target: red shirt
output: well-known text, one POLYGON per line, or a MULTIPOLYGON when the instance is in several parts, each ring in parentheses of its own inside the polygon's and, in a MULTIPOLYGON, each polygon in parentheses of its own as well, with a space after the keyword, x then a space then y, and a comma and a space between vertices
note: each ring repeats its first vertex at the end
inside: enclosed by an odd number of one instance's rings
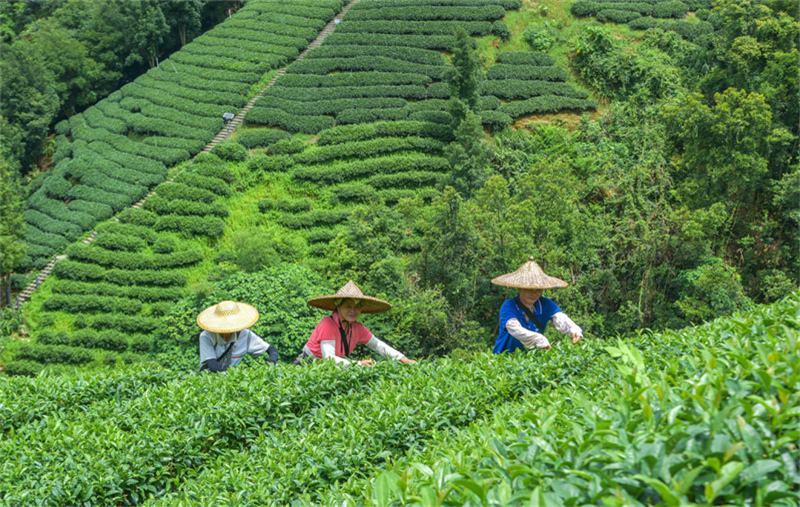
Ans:
MULTIPOLYGON (((321 342, 334 340, 336 344, 335 348, 337 357, 347 357, 341 338, 339 326, 339 313, 334 311, 331 316, 323 318, 312 333, 306 345, 318 359, 322 359, 321 342)), ((350 346, 350 353, 354 350, 358 344, 366 344, 373 335, 362 323, 354 322, 349 328, 346 333, 350 346)))

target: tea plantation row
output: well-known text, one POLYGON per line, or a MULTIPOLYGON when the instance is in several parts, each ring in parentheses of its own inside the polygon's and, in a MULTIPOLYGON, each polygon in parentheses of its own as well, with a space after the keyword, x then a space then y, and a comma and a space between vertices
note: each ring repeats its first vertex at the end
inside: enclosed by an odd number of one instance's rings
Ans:
POLYGON ((628 342, 586 342, 574 347, 562 342, 548 352, 511 356, 480 355, 462 360, 446 359, 408 366, 384 362, 375 368, 339 368, 329 362, 301 368, 291 366, 240 368, 219 376, 141 370, 70 378, 0 378, 0 450, 9 458, 0 464, 0 498, 4 504, 95 505, 143 502, 148 505, 283 505, 287 504, 446 505, 545 505, 604 504, 609 505, 748 504, 795 505, 800 481, 797 470, 800 411, 798 340, 798 295, 776 305, 693 329, 656 335, 646 333, 628 342))
MULTIPOLYGON (((453 31, 457 25, 463 27, 472 35, 486 35, 505 13, 505 8, 520 8, 520 3, 491 1, 469 4, 452 4, 434 1, 390 7, 381 1, 362 0, 349 11, 335 33, 326 39, 323 46, 308 53, 305 59, 293 63, 247 114, 246 120, 251 123, 275 126, 294 132, 314 133, 338 125, 401 120, 426 121, 448 124, 453 120, 445 111, 446 100, 450 95, 449 86, 443 80, 448 68, 439 50, 453 50, 453 31)), ((528 114, 556 112, 563 109, 582 110, 597 108, 596 102, 586 100, 588 93, 562 82, 568 79, 567 70, 554 66, 553 58, 541 53, 510 53, 507 58, 489 69, 489 80, 481 90, 485 96, 478 107, 485 123, 499 127, 511 124, 514 118, 528 114), (503 105, 498 97, 512 102, 503 105)))
POLYGON ((652 28, 657 28, 667 31, 674 31, 686 39, 692 40, 714 31, 710 22, 705 21, 708 17, 713 4, 713 0, 646 0, 642 1, 610 0, 579 0, 571 5, 571 13, 578 17, 594 16, 599 22, 627 23, 630 28, 637 30, 646 30, 652 28), (685 19, 689 11, 697 11, 696 16, 701 20, 693 20, 685 19))
POLYGON ((247 101, 252 88, 268 70, 284 65, 299 54, 344 5, 341 0, 294 0, 288 3, 275 0, 252 0, 235 15, 184 47, 158 66, 85 111, 59 123, 56 127, 56 151, 53 158, 54 171, 33 184, 26 213, 28 253, 22 269, 40 268, 69 243, 102 221, 140 199, 152 187, 165 179, 167 168, 188 159, 202 149, 223 126, 222 113, 238 111, 247 101))
POLYGON ((119 220, 101 224, 97 228, 98 235, 91 244, 73 243, 66 248, 69 259, 59 261, 54 268, 56 279, 43 303, 36 335, 32 343, 10 348, 6 353, 6 374, 33 374, 50 364, 82 364, 100 360, 113 363, 119 359, 129 362, 141 360, 138 355, 149 351, 160 316, 164 315, 183 297, 187 276, 182 270, 203 260, 204 254, 199 245, 187 240, 192 237, 216 237, 222 234, 228 210, 218 199, 231 195, 234 176, 226 164, 213 154, 195 157, 194 163, 175 178, 156 187, 156 194, 146 201, 142 209, 128 209, 119 214, 119 220), (57 316, 66 316, 70 327, 56 326, 57 316), (113 353, 127 353, 119 357, 113 353))

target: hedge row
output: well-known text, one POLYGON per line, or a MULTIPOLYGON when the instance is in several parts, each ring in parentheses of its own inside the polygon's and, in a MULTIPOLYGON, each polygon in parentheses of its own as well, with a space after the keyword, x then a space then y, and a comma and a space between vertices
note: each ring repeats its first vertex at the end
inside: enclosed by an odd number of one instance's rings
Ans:
POLYGON ((499 108, 498 112, 506 114, 513 118, 527 114, 552 113, 565 109, 583 111, 591 109, 596 109, 598 105, 597 101, 581 99, 546 95, 504 104, 499 108))
POLYGON ((442 79, 448 68, 443 65, 439 66, 420 64, 399 59, 381 56, 356 56, 349 58, 322 58, 297 60, 287 68, 287 74, 312 74, 325 75, 335 72, 372 71, 409 73, 425 75, 435 79, 442 79))
POLYGON ((492 110, 488 110, 484 111, 480 111, 479 114, 484 125, 489 125, 495 128, 502 128, 511 125, 514 121, 512 117, 505 113, 492 110))
POLYGON ((602 12, 609 10, 634 12, 644 16, 652 16, 656 18, 684 18, 690 9, 688 5, 681 1, 639 2, 614 2, 588 1, 580 0, 572 5, 571 10, 572 14, 579 17, 588 16, 598 16, 598 20, 602 12))
MULTIPOLYGON (((167 254, 142 255, 125 252, 113 252, 89 245, 79 244, 71 244, 67 249, 67 255, 72 259, 91 263, 106 267, 131 270, 154 270, 191 265, 203 259, 202 251, 198 249, 189 249, 167 254)), ((172 218, 190 219, 200 217, 177 217, 169 215, 160 217, 157 220, 172 218)))
POLYGON ((94 226, 95 221, 92 216, 85 213, 69 210, 65 204, 61 201, 47 198, 41 189, 31 196, 28 200, 28 204, 29 208, 39 211, 52 218, 61 221, 65 221, 77 225, 83 230, 87 230, 94 226))
POLYGON ((205 140, 193 139, 188 139, 173 137, 155 136, 151 136, 141 141, 145 144, 153 146, 172 149, 185 150, 193 153, 201 151, 207 143, 205 140))
MULTIPOLYGON (((171 107, 163 106, 155 104, 144 98, 132 97, 125 97, 119 103, 118 113, 126 119, 131 112, 141 112, 144 116, 156 119, 162 119, 170 121, 174 123, 211 132, 219 131, 224 122, 221 116, 217 117, 202 116, 188 112, 184 110, 177 110, 171 107)), ((192 75, 191 79, 196 78, 192 75)))
POLYGON ((538 66, 551 66, 555 64, 555 60, 549 53, 534 51, 529 52, 521 51, 511 51, 499 53, 495 63, 500 64, 538 66))
POLYGON ((180 84, 164 81, 154 79, 145 74, 136 80, 138 84, 172 96, 193 100, 204 103, 208 103, 232 106, 239 108, 246 104, 246 96, 242 94, 237 94, 219 91, 203 90, 198 90, 186 87, 180 84))
MULTIPOLYGON (((164 215, 158 217, 153 227, 159 231, 169 231, 216 237, 221 236, 224 231, 224 221, 220 218, 213 216, 202 216, 164 215)), ((196 262, 201 259, 199 257, 190 262, 196 262)))
POLYGON ((232 191, 230 185, 225 181, 221 179, 213 177, 205 176, 186 171, 184 171, 174 178, 173 182, 179 184, 184 184, 189 186, 206 190, 212 192, 218 196, 226 197, 231 195, 232 191))
POLYGON ((290 58, 294 58, 300 53, 296 47, 276 46, 270 46, 262 44, 257 44, 250 41, 242 41, 238 44, 230 44, 226 41, 236 41, 236 39, 224 39, 216 38, 209 44, 202 44, 195 41, 183 47, 180 51, 195 55, 203 55, 215 57, 236 58, 253 63, 268 63, 274 66, 284 65, 290 58), (261 46, 257 51, 249 48, 255 45, 261 46))
MULTIPOLYGON (((319 18, 311 18, 302 16, 295 13, 277 12, 265 12, 251 19, 255 19, 258 23, 274 23, 290 25, 294 27, 299 27, 310 28, 318 32, 326 25, 326 20, 319 18)), ((246 19, 237 16, 237 20, 246 19)))
POLYGON ((77 313, 98 311, 108 313, 120 313, 128 315, 133 315, 139 313, 142 308, 142 303, 137 299, 118 297, 91 295, 84 295, 72 294, 68 295, 58 294, 53 294, 44 301, 42 308, 46 311, 64 311, 70 313, 77 313))
MULTIPOLYGON (((210 90, 235 94, 247 94, 249 88, 249 84, 245 82, 224 81, 208 79, 205 79, 199 76, 188 76, 183 73, 177 73, 172 71, 168 64, 164 68, 158 67, 151 69, 144 75, 155 80, 159 81, 176 83, 184 87, 201 90, 210 90)), ((235 39, 224 39, 218 38, 209 32, 193 40, 194 43, 202 44, 206 43, 214 45, 219 44, 220 40, 225 40, 228 45, 234 45, 250 48, 249 44, 256 47, 263 47, 264 45, 260 43, 235 39)), ((295 48, 287 48, 285 49, 297 52, 295 48)))
POLYGON ((114 212, 111 206, 103 203, 86 201, 81 199, 73 199, 66 206, 71 210, 88 214, 94 217, 98 222, 106 220, 112 216, 114 212))
MULTIPOLYGON (((234 27, 229 27, 224 24, 210 32, 213 36, 223 38, 237 39, 252 42, 277 46, 282 46, 295 48, 299 50, 304 48, 309 44, 305 38, 280 35, 273 33, 234 27)), ((181 68, 177 70, 181 73, 181 68)), ((165 68, 170 68, 166 65, 165 68)), ((229 76, 228 80, 232 79, 229 76)))
POLYGON ((123 195, 129 198, 131 203, 140 200, 147 192, 147 187, 139 185, 132 185, 110 177, 100 172, 95 171, 93 172, 87 172, 81 179, 81 184, 92 188, 93 190, 98 189, 107 192, 123 195))
MULTIPOLYGON (((257 72, 251 72, 235 71, 219 68, 211 68, 185 63, 181 63, 171 58, 166 62, 162 63, 164 72, 184 73, 189 76, 196 76, 201 78, 226 82, 248 83, 251 84, 256 82, 260 79, 261 73, 257 72)), ((124 97, 123 92, 120 96, 124 97)), ((305 48, 305 41, 303 46, 305 48)))
POLYGON ((501 5, 493 5, 467 6, 426 6, 422 5, 385 7, 380 9, 353 9, 346 17, 347 21, 362 20, 401 20, 416 21, 439 20, 479 21, 496 20, 505 17, 505 10, 501 5))
POLYGON ((427 156, 422 154, 404 154, 379 157, 354 162, 333 164, 328 166, 308 167, 301 167, 292 171, 292 178, 301 181, 312 181, 328 183, 344 182, 360 178, 376 175, 409 172, 415 171, 442 172, 449 170, 449 164, 446 158, 440 157, 427 156))
POLYGON ((73 241, 77 239, 83 231, 79 226, 71 222, 54 219, 45 214, 34 209, 30 209, 23 212, 22 215, 29 224, 44 232, 65 237, 69 241, 73 241))
POLYGON ((293 229, 298 229, 326 225, 332 225, 337 224, 345 220, 350 216, 351 209, 335 209, 333 210, 315 210, 305 213, 291 214, 283 215, 279 220, 283 226, 293 229))
POLYGON ((379 121, 398 121, 405 120, 408 115, 406 109, 396 108, 391 109, 346 109, 337 114, 336 119, 338 123, 343 125, 350 124, 357 124, 374 122, 379 121))
POLYGON ((133 236, 141 239, 149 245, 154 244, 158 239, 158 234, 147 227, 143 227, 130 224, 127 224, 115 221, 98 224, 95 230, 100 234, 108 234, 133 236))
POLYGON ((105 296, 124 297, 136 299, 147 302, 154 301, 170 300, 175 301, 179 300, 183 295, 182 289, 178 287, 158 287, 132 286, 126 285, 122 286, 105 282, 85 282, 65 280, 59 280, 53 287, 53 293, 62 294, 93 294, 105 296))
POLYGON ((342 9, 344 3, 340 0, 309 0, 305 3, 301 0, 294 0, 290 3, 285 4, 278 2, 249 2, 238 13, 240 16, 252 13, 260 14, 266 12, 292 14, 305 17, 305 18, 320 19, 327 22, 334 17, 336 13, 342 9))
POLYGON ((84 148, 99 154, 106 159, 128 169, 132 169, 138 171, 166 177, 167 171, 164 163, 142 156, 125 152, 118 150, 108 143, 102 142, 96 142, 89 144, 79 141, 75 141, 75 150, 77 155, 79 149, 84 148))
POLYGON ((422 86, 430 84, 432 80, 429 76, 422 74, 395 72, 360 72, 356 74, 317 75, 313 74, 287 74, 281 77, 267 92, 271 93, 278 88, 318 88, 325 89, 339 87, 364 87, 394 85, 415 85, 422 86))
POLYGON ((245 116, 245 121, 249 123, 279 127, 292 132, 296 132, 314 134, 325 129, 332 128, 336 122, 334 118, 326 116, 297 115, 285 111, 281 109, 262 107, 254 107, 247 112, 245 116))
POLYGON ((114 233, 104 233, 96 237, 93 243, 94 245, 107 250, 117 250, 129 252, 138 252, 142 250, 146 247, 146 242, 142 239, 136 236, 114 233))
POLYGON ((422 100, 428 97, 428 92, 424 86, 416 85, 377 85, 373 86, 342 86, 327 88, 306 88, 278 86, 269 88, 265 95, 295 101, 304 102, 353 98, 389 98, 398 97, 406 99, 422 100))
POLYGON ((384 137, 429 137, 446 141, 450 141, 452 137, 452 130, 433 123, 407 121, 400 121, 396 122, 382 122, 358 125, 342 126, 320 132, 317 142, 318 146, 347 143, 347 142, 362 141, 384 137))
POLYGON ((277 23, 266 21, 251 20, 245 19, 241 20, 237 19, 231 19, 225 23, 226 27, 231 28, 238 28, 266 32, 293 37, 301 38, 309 42, 313 40, 317 37, 319 29, 307 27, 299 27, 281 23, 277 23))
POLYGON ((568 71, 564 68, 553 66, 534 66, 520 65, 496 64, 488 68, 487 73, 487 78, 491 80, 513 79, 522 80, 561 81, 566 81, 569 76, 568 71))
POLYGON ((83 120, 85 124, 93 128, 101 128, 117 134, 123 135, 127 133, 128 129, 128 125, 123 121, 119 119, 111 117, 106 117, 99 108, 91 107, 79 115, 73 115, 70 119, 70 125, 74 122, 83 120))
POLYGON ((119 211, 133 203, 135 200, 129 196, 112 192, 105 191, 97 188, 93 188, 86 185, 75 185, 70 190, 69 195, 71 198, 80 199, 91 202, 96 202, 108 205, 116 212, 119 211))
POLYGON ((687 40, 693 40, 713 32, 713 25, 706 21, 671 20, 642 17, 629 22, 628 25, 631 29, 638 30, 645 30, 653 28, 657 28, 666 31, 674 31, 687 40))
POLYGON ((81 347, 89 349, 101 349, 122 352, 128 349, 129 341, 127 337, 116 332, 108 330, 99 332, 91 329, 84 329, 74 332, 69 338, 69 345, 76 347, 81 347))
POLYGON ((418 48, 404 47, 380 46, 350 45, 323 45, 308 54, 307 59, 349 58, 364 57, 384 57, 432 66, 442 66, 446 64, 444 57, 436 51, 418 48))
POLYGON ((295 164, 291 156, 285 155, 271 156, 265 155, 257 155, 250 159, 247 164, 249 170, 253 172, 284 172, 295 164))
POLYGON ((102 314, 93 317, 78 315, 73 322, 73 328, 77 329, 90 328, 100 330, 112 329, 125 334, 150 334, 156 331, 162 324, 161 320, 155 317, 139 316, 132 316, 108 314, 102 314))
POLYGON ((178 199, 168 200, 157 194, 145 200, 143 207, 145 209, 161 215, 189 215, 204 216, 211 215, 224 218, 230 214, 228 209, 223 203, 208 203, 178 199))
MULTIPOLYGON (((412 47, 443 51, 452 51, 455 43, 455 37, 452 35, 418 35, 388 34, 360 33, 344 33, 336 32, 325 38, 325 45, 358 44, 372 46, 393 46, 412 47)), ((477 42, 473 41, 474 46, 477 46, 477 42)))
MULTIPOLYGON (((127 137, 114 134, 102 129, 92 129, 87 126, 78 126, 73 129, 73 136, 90 144, 96 142, 101 141, 106 143, 119 151, 149 158, 160 162, 167 166, 173 165, 183 161, 189 158, 189 153, 184 150, 173 150, 169 149, 152 147, 132 140, 127 137)), ((126 86, 135 85, 132 83, 126 86)))
MULTIPOLYGON (((107 176, 126 183, 150 186, 163 182, 166 177, 166 172, 149 172, 125 166, 87 147, 85 143, 75 143, 79 146, 74 149, 75 158, 64 162, 65 167, 71 176, 80 180, 88 171, 99 171, 107 176)), ((150 166, 154 171, 163 166, 150 166)), ((124 160, 132 164, 135 160, 124 160)), ((120 153, 112 149, 116 153, 120 153)))
MULTIPOLYGON (((507 79, 505 80, 487 80, 482 83, 482 89, 483 93, 490 94, 506 100, 525 98, 543 95, 553 95, 583 99, 587 98, 589 94, 585 91, 578 88, 571 84, 561 82, 539 81, 534 81, 507 79)), ((483 109, 495 109, 500 106, 499 102, 496 108, 480 108, 483 109)))
POLYGON ((54 267, 54 272, 60 279, 82 281, 103 281, 119 285, 139 285, 165 287, 182 286, 187 283, 187 275, 179 271, 157 270, 137 270, 107 269, 95 264, 88 264, 66 259, 57 262, 54 267))
POLYGON ((194 172, 203 176, 216 178, 231 183, 235 181, 235 176, 231 170, 225 165, 217 162, 213 163, 198 162, 198 155, 195 159, 192 169, 194 172))
MULTIPOLYGON (((265 55, 264 61, 260 63, 256 63, 241 61, 235 58, 227 58, 218 56, 200 55, 196 55, 180 52, 174 53, 169 60, 202 68, 219 69, 232 73, 249 75, 255 73, 264 73, 272 68, 280 66, 287 61, 285 57, 278 55, 265 55)), ((233 80, 244 81, 242 78, 233 80)))
POLYGON ((25 230, 25 241, 31 244, 35 244, 51 248, 56 251, 62 251, 70 243, 62 235, 45 232, 40 230, 33 225, 29 223, 25 230))
POLYGON ((308 211, 311 209, 313 202, 311 199, 305 198, 299 199, 263 199, 259 201, 258 206, 259 210, 263 213, 274 210, 291 213, 296 213, 308 211))
POLYGON ((411 171, 393 174, 381 174, 375 175, 366 180, 366 184, 377 189, 388 188, 401 188, 405 187, 412 188, 417 188, 423 186, 434 186, 438 184, 444 176, 441 172, 411 171))
MULTIPOLYGON (((407 6, 460 6, 471 7, 476 5, 476 0, 403 0, 402 5, 407 6)), ((398 6, 397 0, 372 0, 368 2, 359 3, 354 9, 362 10, 367 9, 382 9, 398 6)), ((521 8, 523 4, 523 0, 483 0, 481 4, 499 5, 506 10, 512 10, 521 8)))
POLYGON ((14 357, 15 360, 29 360, 45 364, 82 364, 90 362, 94 359, 92 352, 82 348, 54 345, 51 346, 25 343, 21 345, 17 350, 14 357))
POLYGON ((435 139, 409 136, 411 137, 386 137, 333 145, 320 146, 312 148, 294 156, 295 164, 309 164, 325 162, 330 160, 350 157, 365 158, 402 150, 421 150, 427 152, 440 152, 444 147, 444 143, 435 139))
POLYGON ((262 130, 248 129, 243 131, 242 131, 236 139, 237 142, 249 149, 264 147, 285 139, 291 139, 291 134, 285 131, 272 129, 268 130, 262 130))
POLYGON ((269 155, 288 155, 301 152, 305 149, 307 145, 304 141, 297 139, 283 139, 267 148, 266 153, 269 155))
POLYGON ((487 21, 410 21, 400 20, 394 21, 390 20, 370 21, 349 21, 345 19, 336 29, 342 33, 376 33, 399 34, 434 35, 452 35, 457 27, 461 27, 473 36, 480 36, 489 35, 491 28, 491 23, 487 21))
POLYGON ((136 82, 123 86, 120 90, 125 98, 130 97, 144 99, 154 104, 170 108, 174 110, 187 112, 197 115, 201 112, 203 116, 210 117, 220 117, 230 109, 228 106, 196 101, 179 97, 172 96, 161 92, 159 90, 143 86, 136 82))
POLYGON ((167 200, 173 200, 177 199, 194 201, 206 203, 211 203, 216 199, 216 195, 209 190, 188 185, 176 182, 167 182, 158 186, 156 190, 156 194, 167 200))

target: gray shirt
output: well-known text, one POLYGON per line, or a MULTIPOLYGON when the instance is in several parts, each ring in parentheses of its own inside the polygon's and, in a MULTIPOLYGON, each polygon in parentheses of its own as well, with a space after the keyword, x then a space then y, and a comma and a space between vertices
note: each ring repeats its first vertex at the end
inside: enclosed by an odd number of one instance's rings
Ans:
POLYGON ((248 329, 246 329, 233 334, 230 340, 226 342, 221 338, 219 334, 204 330, 199 336, 200 358, 201 365, 211 359, 215 359, 222 355, 232 341, 234 343, 231 358, 231 367, 238 365, 241 361, 245 354, 249 353, 255 356, 260 356, 266 352, 269 346, 263 339, 248 329))

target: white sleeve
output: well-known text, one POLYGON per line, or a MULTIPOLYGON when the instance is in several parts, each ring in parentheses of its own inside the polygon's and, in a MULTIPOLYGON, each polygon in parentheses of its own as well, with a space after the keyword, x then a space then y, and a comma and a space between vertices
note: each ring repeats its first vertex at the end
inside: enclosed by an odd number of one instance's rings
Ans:
MULTIPOLYGON (((247 351, 250 354, 257 357, 264 354, 270 346, 263 339, 253 332, 249 330, 246 330, 242 332, 246 332, 250 334, 250 338, 249 347, 247 351)), ((248 337, 242 336, 240 339, 244 338, 245 339, 248 337)))
POLYGON ((567 315, 562 312, 557 312, 552 317, 552 321, 556 329, 563 334, 576 334, 583 337, 582 329, 570 319, 567 315))
POLYGON ((370 339, 366 344, 366 346, 380 355, 385 358, 391 358, 399 361, 401 359, 406 356, 390 346, 384 342, 372 335, 370 339))
POLYGON ((524 328, 516 318, 512 318, 507 321, 506 328, 511 335, 522 343, 526 348, 531 349, 535 347, 544 348, 550 346, 548 339, 542 334, 524 328))
POLYGON ((215 335, 207 331, 202 331, 199 337, 199 344, 200 360, 201 364, 211 359, 215 359, 217 358, 215 346, 216 342, 215 335))
POLYGON ((335 348, 336 344, 335 340, 326 340, 320 342, 321 351, 323 359, 332 359, 338 364, 342 364, 349 365, 353 363, 345 358, 336 356, 335 352, 335 348))

